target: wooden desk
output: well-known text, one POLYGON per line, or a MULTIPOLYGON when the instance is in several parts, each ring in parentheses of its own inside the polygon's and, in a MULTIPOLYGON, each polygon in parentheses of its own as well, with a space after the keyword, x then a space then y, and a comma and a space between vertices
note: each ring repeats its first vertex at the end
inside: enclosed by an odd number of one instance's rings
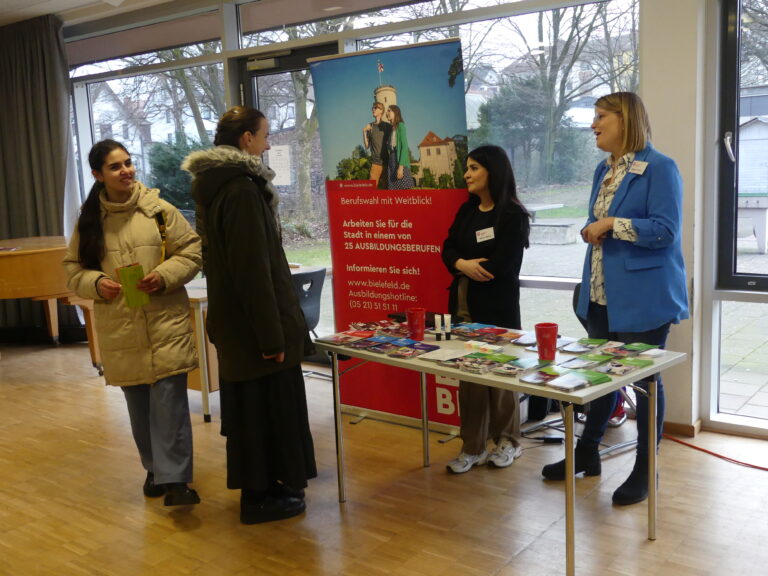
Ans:
MULTIPOLYGON (((662 356, 655 358, 652 366, 638 369, 626 376, 612 376, 611 382, 585 388, 569 393, 559 391, 548 387, 522 383, 518 379, 490 374, 473 374, 455 369, 440 366, 436 363, 417 358, 399 359, 368 351, 338 346, 316 341, 316 347, 332 355, 334 409, 336 432, 339 502, 345 502, 343 440, 342 436, 340 394, 340 379, 344 372, 339 369, 339 355, 395 366, 420 373, 420 381, 424 466, 429 466, 429 447, 428 412, 426 390, 426 374, 446 376, 485 385, 559 400, 564 408, 566 477, 565 481, 566 547, 566 575, 571 576, 575 575, 575 519, 574 404, 582 405, 684 361, 686 354, 666 350, 662 356)), ((649 385, 648 395, 649 405, 649 446, 657 446, 656 420, 657 416, 657 383, 654 379, 649 385)), ((655 541, 657 485, 652 480, 649 484, 648 511, 648 538, 655 541)), ((519 346, 507 345, 504 351, 520 357, 535 355, 519 346)), ((656 450, 650 450, 648 479, 656 478, 656 450)), ((442 348, 463 349, 464 343, 457 340, 440 342, 442 348)), ((558 353, 557 363, 573 356, 558 353)), ((434 343, 434 336, 428 336, 427 341, 434 343)))
POLYGON ((91 357, 93 365, 102 373, 101 360, 92 314, 93 305, 92 301, 79 298, 67 289, 67 278, 62 265, 67 246, 64 236, 49 236, 0 240, 0 299, 14 299, 27 298, 43 302, 49 334, 54 343, 58 343, 59 335, 57 300, 69 305, 77 305, 83 310, 91 357))
POLYGON ((67 287, 67 280, 62 264, 66 251, 66 243, 63 236, 51 236, 49 237, 23 238, 0 240, 0 299, 13 299, 30 298, 44 301, 49 333, 54 342, 58 342, 58 318, 56 312, 56 299, 62 295, 71 294, 67 287))

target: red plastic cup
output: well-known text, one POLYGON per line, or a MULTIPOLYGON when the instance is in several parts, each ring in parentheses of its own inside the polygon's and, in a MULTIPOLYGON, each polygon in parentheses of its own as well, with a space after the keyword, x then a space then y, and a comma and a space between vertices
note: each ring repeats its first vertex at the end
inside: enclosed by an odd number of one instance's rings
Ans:
POLYGON ((414 307, 406 309, 406 317, 409 334, 410 339, 422 341, 424 339, 425 325, 426 308, 417 307, 414 307))
POLYGON ((544 361, 554 361, 556 354, 556 346, 559 326, 555 323, 548 322, 546 323, 539 323, 535 325, 535 332, 536 336, 539 360, 544 361))

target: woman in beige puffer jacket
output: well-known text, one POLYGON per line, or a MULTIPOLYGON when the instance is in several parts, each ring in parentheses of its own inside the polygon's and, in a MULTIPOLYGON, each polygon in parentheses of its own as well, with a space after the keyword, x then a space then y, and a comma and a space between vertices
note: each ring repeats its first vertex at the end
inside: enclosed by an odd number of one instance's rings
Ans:
POLYGON ((126 149, 111 139, 95 144, 88 157, 96 182, 84 204, 64 262, 70 289, 83 298, 93 299, 96 325, 106 381, 111 385, 120 386, 125 394, 133 433, 147 475, 143 491, 148 497, 165 495, 165 505, 190 504, 200 502, 196 492, 186 485, 192 481, 192 436, 187 395, 187 373, 197 367, 197 356, 189 313, 189 303, 184 285, 196 275, 201 265, 201 240, 176 208, 160 198, 158 189, 148 189, 135 179, 135 168, 126 149), (136 263, 140 264, 145 274, 136 287, 148 295, 149 302, 139 307, 128 307, 115 269, 136 263))

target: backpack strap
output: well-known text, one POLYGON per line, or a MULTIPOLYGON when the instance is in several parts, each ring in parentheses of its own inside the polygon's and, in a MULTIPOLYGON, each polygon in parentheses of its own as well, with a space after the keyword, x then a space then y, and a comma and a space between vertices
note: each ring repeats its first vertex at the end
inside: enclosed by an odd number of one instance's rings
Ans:
POLYGON ((161 238, 161 252, 160 263, 164 262, 166 255, 167 232, 166 225, 165 217, 161 209, 154 215, 159 231, 161 238))

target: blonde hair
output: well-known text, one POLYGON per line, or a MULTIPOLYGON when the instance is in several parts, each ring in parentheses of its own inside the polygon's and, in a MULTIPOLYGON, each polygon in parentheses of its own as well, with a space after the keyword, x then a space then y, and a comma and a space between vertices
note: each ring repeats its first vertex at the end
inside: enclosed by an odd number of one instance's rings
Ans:
POLYGON ((622 154, 639 151, 645 148, 651 141, 651 127, 645 106, 637 94, 630 92, 616 92, 599 98, 595 103, 595 107, 618 114, 622 118, 623 134, 623 145, 622 154))

